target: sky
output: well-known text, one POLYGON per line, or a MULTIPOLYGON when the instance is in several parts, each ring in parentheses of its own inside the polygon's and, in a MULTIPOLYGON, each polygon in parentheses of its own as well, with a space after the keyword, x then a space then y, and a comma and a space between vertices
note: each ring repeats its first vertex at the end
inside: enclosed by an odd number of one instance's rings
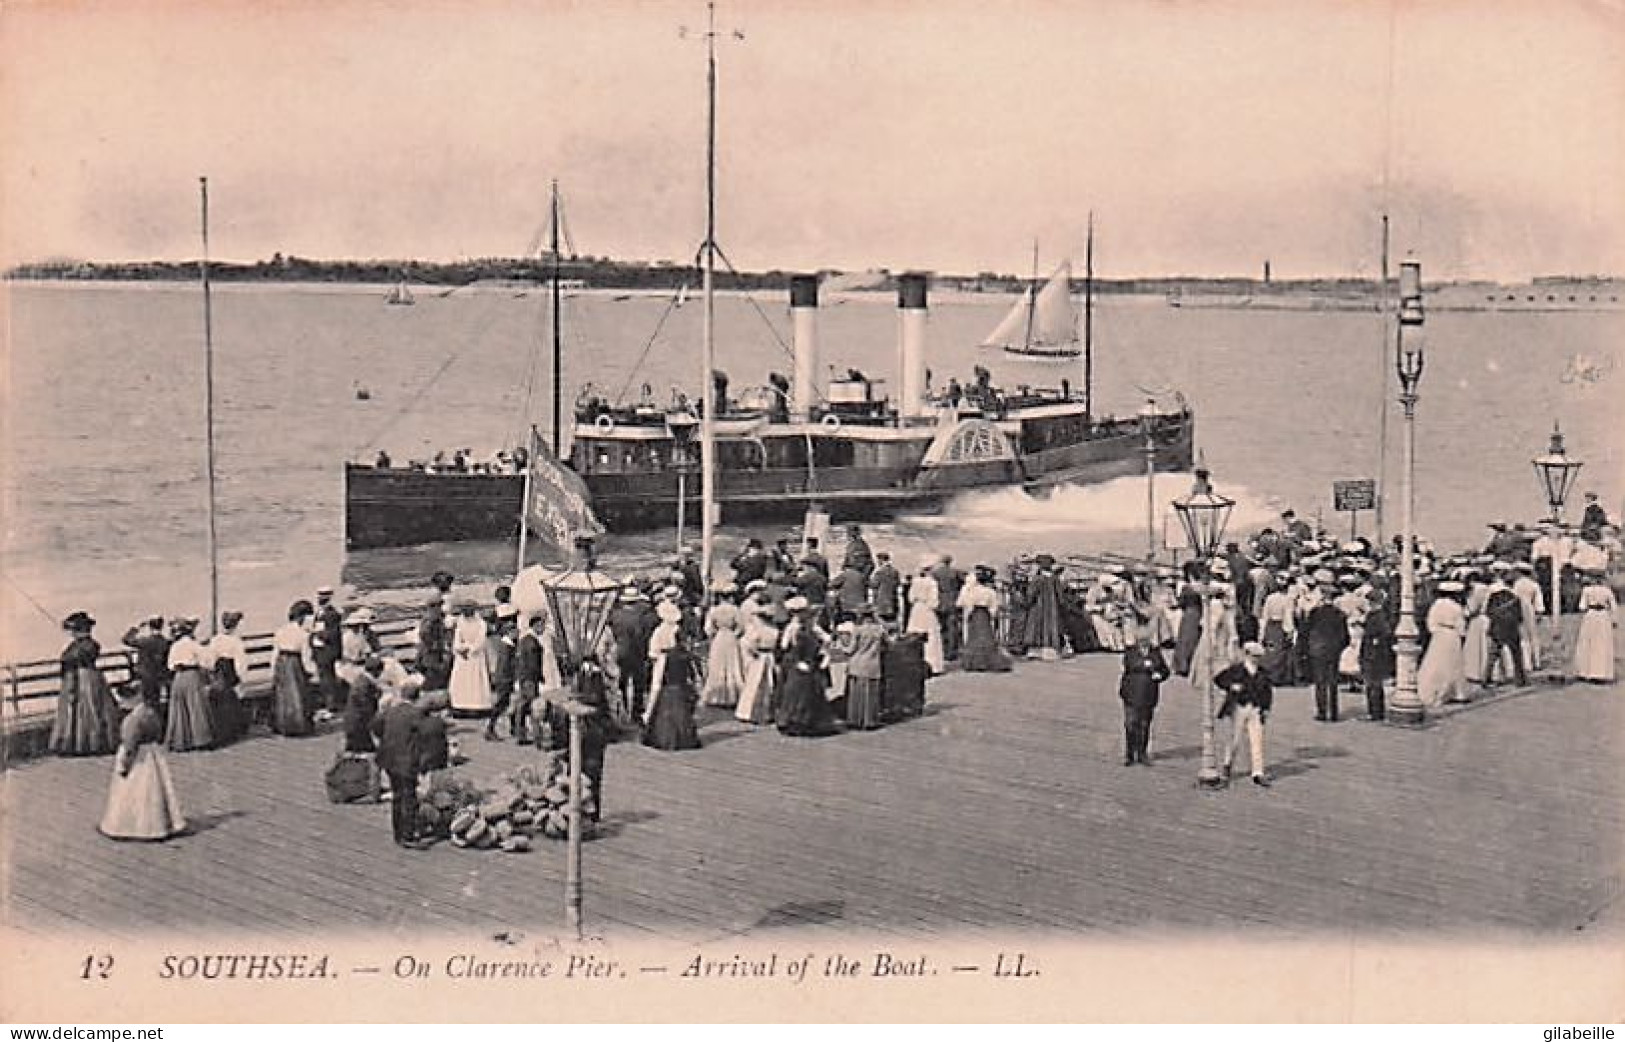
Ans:
MULTIPOLYGON (((1019 0, 991 5, 973 0, 739 0, 719 5, 719 244, 738 268, 1027 272, 1036 240, 1044 269, 1069 256, 1081 265, 1087 216, 1094 211, 1100 276, 1257 274, 1267 258, 1277 278, 1373 274, 1379 266, 1380 213, 1391 213, 1394 257, 1416 256, 1430 278, 1516 278, 1555 273, 1625 273, 1625 8, 1619 0, 1340 0, 1019 0)), ((578 251, 627 259, 691 259, 703 237, 705 149, 704 3, 540 0, 275 0, 196 2, 13 0, 0 9, 0 251, 7 260, 181 258, 198 255, 197 177, 210 177, 212 254, 247 261, 271 256, 447 259, 523 254, 546 219, 549 180, 557 178, 578 251)))

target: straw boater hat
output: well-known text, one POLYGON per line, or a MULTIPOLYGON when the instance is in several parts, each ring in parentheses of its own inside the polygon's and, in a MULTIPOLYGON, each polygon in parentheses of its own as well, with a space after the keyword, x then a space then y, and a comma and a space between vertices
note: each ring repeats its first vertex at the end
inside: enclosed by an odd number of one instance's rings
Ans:
POLYGON ((807 609, 809 605, 807 598, 800 596, 797 596, 787 599, 784 605, 786 609, 793 612, 807 609))
POLYGON ((1256 641, 1247 641, 1242 648, 1243 652, 1256 657, 1261 656, 1266 652, 1262 644, 1256 641))
POLYGON ((511 603, 505 602, 496 606, 495 613, 496 617, 500 620, 515 617, 519 614, 519 609, 511 603))
POLYGON ((629 585, 624 587, 619 596, 619 600, 623 603, 633 603, 645 599, 644 594, 635 586, 629 585))
POLYGON ((1441 593, 1458 593, 1463 592, 1465 588, 1462 582, 1453 579, 1443 581, 1437 584, 1436 589, 1441 593))

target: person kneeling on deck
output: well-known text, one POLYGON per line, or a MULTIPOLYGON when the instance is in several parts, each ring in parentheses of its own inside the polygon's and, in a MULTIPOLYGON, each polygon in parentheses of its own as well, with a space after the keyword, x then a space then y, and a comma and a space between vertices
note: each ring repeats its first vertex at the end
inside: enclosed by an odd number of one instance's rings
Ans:
POLYGON ((1160 650, 1151 642, 1152 628, 1147 622, 1142 621, 1137 630, 1135 643, 1124 651, 1122 659, 1123 671, 1119 687, 1119 695, 1124 707, 1125 754, 1123 766, 1138 764, 1150 765, 1148 749, 1151 724, 1159 699, 1161 682, 1168 678, 1170 670, 1160 650))
POLYGON ((1215 684, 1225 692, 1225 700, 1217 714, 1221 718, 1232 718, 1232 736, 1223 758, 1222 769, 1225 779, 1230 777, 1234 760, 1244 734, 1249 742, 1252 781, 1257 785, 1268 787, 1270 783, 1265 771, 1264 728, 1273 700, 1273 688, 1267 673, 1259 667, 1265 649, 1258 642, 1249 642, 1243 647, 1243 660, 1226 668, 1215 677, 1215 684))

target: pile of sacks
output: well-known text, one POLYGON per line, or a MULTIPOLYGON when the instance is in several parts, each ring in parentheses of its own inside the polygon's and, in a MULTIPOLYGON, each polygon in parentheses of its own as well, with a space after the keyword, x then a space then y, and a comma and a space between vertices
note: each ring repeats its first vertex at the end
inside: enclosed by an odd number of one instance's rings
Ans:
MULTIPOLYGON (((529 851, 536 834, 560 840, 568 836, 570 787, 568 757, 560 751, 546 755, 539 764, 528 764, 507 775, 491 790, 481 790, 445 771, 433 780, 419 810, 425 829, 449 838, 454 846, 483 850, 496 849, 510 853, 529 851)), ((595 796, 590 778, 582 776, 583 830, 592 829, 587 816, 595 796)))

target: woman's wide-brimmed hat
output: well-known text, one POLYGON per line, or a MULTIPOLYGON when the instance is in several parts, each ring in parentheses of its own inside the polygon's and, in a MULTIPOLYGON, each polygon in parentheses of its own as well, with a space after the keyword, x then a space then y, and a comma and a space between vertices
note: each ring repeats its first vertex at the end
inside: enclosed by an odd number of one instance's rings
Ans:
POLYGON ((81 610, 73 612, 62 621, 62 628, 72 631, 87 630, 95 626, 96 620, 86 612, 81 610))

